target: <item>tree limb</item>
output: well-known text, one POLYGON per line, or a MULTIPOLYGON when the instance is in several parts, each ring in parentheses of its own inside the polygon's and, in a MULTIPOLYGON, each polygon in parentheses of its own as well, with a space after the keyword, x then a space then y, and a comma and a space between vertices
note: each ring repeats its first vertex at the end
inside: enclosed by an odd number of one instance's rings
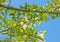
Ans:
MULTIPOLYGON (((20 9, 8 6, 7 6, 0 4, 0 7, 3 7, 8 9, 17 10, 25 12, 30 12, 30 10, 28 10, 20 9)), ((34 10, 33 12, 45 13, 54 14, 60 14, 60 12, 52 12, 42 11, 34 10)))

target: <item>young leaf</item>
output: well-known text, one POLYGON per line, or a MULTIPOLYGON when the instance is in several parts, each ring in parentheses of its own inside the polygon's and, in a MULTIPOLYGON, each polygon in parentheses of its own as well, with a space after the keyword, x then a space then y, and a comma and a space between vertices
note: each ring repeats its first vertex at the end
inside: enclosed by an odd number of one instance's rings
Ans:
POLYGON ((41 23, 41 21, 38 21, 38 25, 42 24, 41 23))

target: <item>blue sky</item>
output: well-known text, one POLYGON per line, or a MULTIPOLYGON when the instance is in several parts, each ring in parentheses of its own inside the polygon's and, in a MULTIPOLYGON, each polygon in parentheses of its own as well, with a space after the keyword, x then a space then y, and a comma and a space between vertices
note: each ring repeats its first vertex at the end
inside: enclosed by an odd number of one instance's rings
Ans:
MULTIPOLYGON (((46 22, 42 22, 40 26, 39 27, 37 23, 36 29, 38 30, 38 31, 42 29, 42 30, 46 30, 47 32, 46 36, 45 37, 46 42, 60 42, 60 17, 59 17, 55 19, 50 19, 50 20, 46 22)), ((39 6, 43 6, 44 5, 49 1, 51 0, 17 0, 19 1, 15 0, 11 0, 13 1, 11 5, 12 6, 18 8, 19 8, 19 5, 24 5, 25 3, 26 2, 30 4, 34 4, 34 3, 38 5, 39 6)))

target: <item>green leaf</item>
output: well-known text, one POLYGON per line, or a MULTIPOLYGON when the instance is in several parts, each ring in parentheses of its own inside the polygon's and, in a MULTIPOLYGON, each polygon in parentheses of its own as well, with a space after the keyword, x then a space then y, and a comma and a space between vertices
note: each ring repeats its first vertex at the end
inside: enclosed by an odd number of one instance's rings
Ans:
POLYGON ((29 10, 29 4, 27 3, 25 3, 25 9, 28 10, 29 10))
POLYGON ((38 39, 42 40, 43 41, 45 40, 41 37, 39 36, 38 35, 38 39))
POLYGON ((39 8, 41 10, 39 11, 44 11, 44 6, 39 8))
POLYGON ((4 31, 3 34, 8 34, 8 31, 4 31))
POLYGON ((10 10, 10 13, 16 13, 16 10, 10 10))
POLYGON ((1 3, 5 2, 5 0, 0 0, 1 3))
POLYGON ((45 30, 41 33, 45 36, 46 35, 46 31, 45 30))
POLYGON ((52 19, 55 19, 57 16, 55 13, 52 17, 52 19))
POLYGON ((2 18, 4 17, 0 16, 0 20, 4 19, 2 18))
POLYGON ((33 5, 33 9, 37 9, 38 8, 37 4, 33 4, 32 7, 33 5))
POLYGON ((25 9, 24 8, 21 4, 20 7, 21 9, 25 9))
POLYGON ((34 38, 33 37, 32 42, 36 42, 36 38, 34 38))
POLYGON ((42 24, 41 23, 41 21, 38 21, 38 25, 42 24))
POLYGON ((2 27, 0 24, 0 29, 2 27))

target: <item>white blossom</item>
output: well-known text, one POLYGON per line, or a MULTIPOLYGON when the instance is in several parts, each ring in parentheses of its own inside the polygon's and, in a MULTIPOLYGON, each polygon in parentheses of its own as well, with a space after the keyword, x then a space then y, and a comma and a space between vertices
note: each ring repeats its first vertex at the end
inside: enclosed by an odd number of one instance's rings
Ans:
POLYGON ((23 26, 24 30, 27 26, 25 23, 23 26))
MULTIPOLYGON (((42 33, 38 33, 38 36, 42 37, 44 40, 44 35, 42 33)), ((42 41, 43 40, 38 39, 37 42, 42 42, 42 41)), ((45 42, 45 40, 43 41, 43 42, 45 42)))
POLYGON ((27 22, 30 22, 28 21, 30 20, 26 19, 27 22))
POLYGON ((8 3, 6 2, 3 3, 5 4, 3 5, 8 6, 8 3))
POLYGON ((46 40, 43 41, 39 39, 35 42, 46 42, 46 40))
POLYGON ((43 38, 44 38, 44 36, 41 32, 40 36, 43 38))
POLYGON ((6 0, 5 1, 5 2, 1 4, 7 6, 8 6, 8 2, 10 1, 6 0))
POLYGON ((8 6, 9 2, 9 0, 5 0, 5 1, 0 3, 1 4, 5 6, 8 6))
POLYGON ((24 16, 25 19, 27 19, 27 16, 24 16))
POLYGON ((44 38, 44 35, 42 33, 38 33, 38 36, 42 36, 40 37, 44 38))
POLYGON ((27 16, 24 16, 24 18, 25 18, 28 23, 29 21, 27 16))
POLYGON ((35 42, 41 42, 43 41, 39 39, 35 42))
POLYGON ((23 23, 25 22, 20 22, 21 25, 25 24, 23 23))

